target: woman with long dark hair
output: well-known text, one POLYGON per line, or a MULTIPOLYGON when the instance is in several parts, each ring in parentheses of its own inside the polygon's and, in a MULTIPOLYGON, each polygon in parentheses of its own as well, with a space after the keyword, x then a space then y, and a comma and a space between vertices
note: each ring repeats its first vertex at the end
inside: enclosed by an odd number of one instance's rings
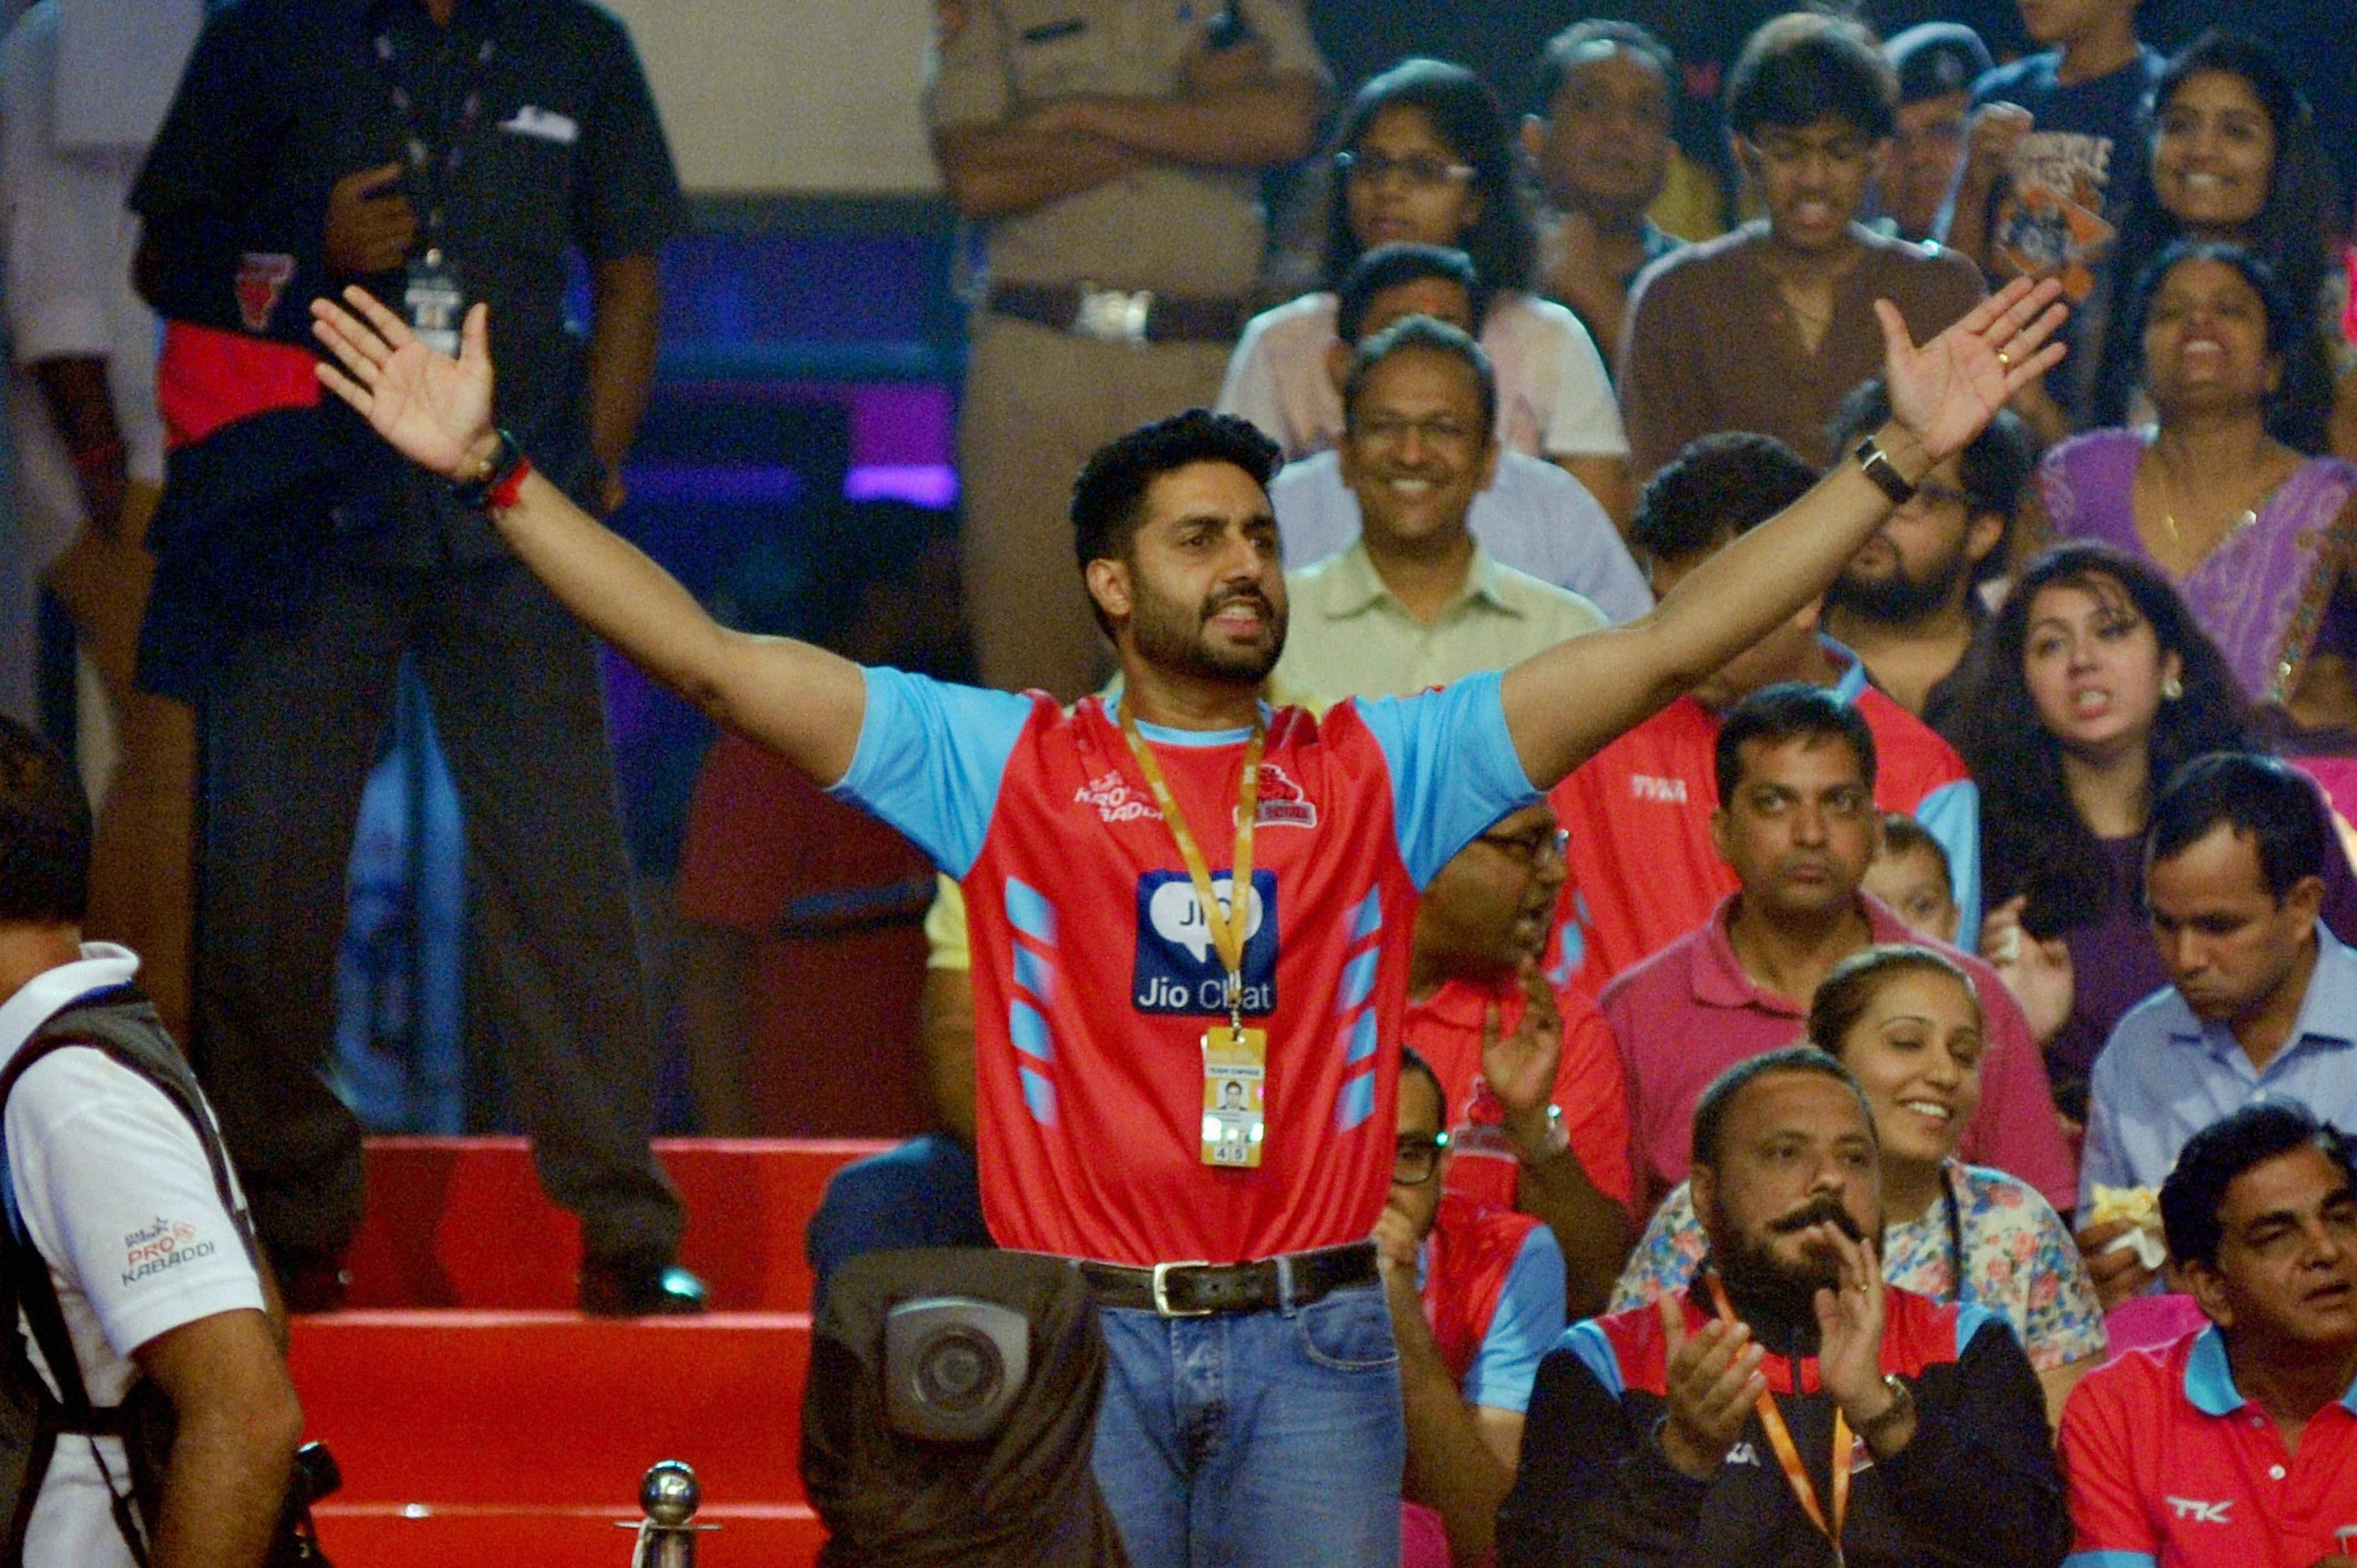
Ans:
MULTIPOLYGON (((1967 654, 1951 735, 1980 788, 1984 885, 1993 910, 1983 924, 1982 950, 2014 987, 2043 1046, 2059 1105, 2074 1120, 2083 1119, 2086 1076, 2115 1022, 2135 1003, 2169 983, 2141 913, 2142 846, 2151 797, 2178 766, 2208 751, 2266 749, 2232 671, 2165 576, 2149 563, 2102 543, 2071 542, 2037 557, 1967 654)), ((2357 932, 2357 881, 2337 858, 2328 877, 2327 918, 2337 931, 2357 932)))
POLYGON ((2156 87, 2113 253, 2115 262, 2099 314, 2100 340, 2082 337, 2082 353, 2093 352, 2088 424, 2118 425, 2135 418, 2143 370, 2142 344, 2126 319, 2147 261, 2177 242, 2231 243, 2245 248, 2273 274, 2296 313, 2287 338, 2281 394, 2270 410, 2269 430, 2287 446, 2311 456, 2326 449, 2337 380, 2348 367, 2334 361, 2341 285, 2335 263, 2349 214, 2335 208, 2332 181, 2309 105, 2288 71, 2266 46, 2238 31, 2212 27, 2172 56, 2156 87))
POLYGON ((1460 248, 1471 258, 1487 302, 1476 333, 1492 360, 1499 385, 1499 439, 1507 447, 1556 461, 1582 481, 1617 518, 1625 510, 1627 442, 1604 365, 1587 332, 1566 308, 1529 293, 1537 235, 1518 142, 1493 91, 1462 65, 1412 59, 1371 80, 1357 94, 1335 135, 1323 288, 1264 313, 1249 324, 1230 364, 1218 408, 1250 418, 1296 459, 1334 445, 1343 426, 1340 398, 1329 367, 1329 349, 1336 340, 1337 289, 1365 251, 1392 242, 1460 248))

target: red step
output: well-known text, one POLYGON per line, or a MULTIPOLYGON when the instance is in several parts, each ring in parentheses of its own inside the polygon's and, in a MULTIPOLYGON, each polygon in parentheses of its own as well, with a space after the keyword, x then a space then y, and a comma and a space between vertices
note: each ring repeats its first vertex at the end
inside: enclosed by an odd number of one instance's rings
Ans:
MULTIPOLYGON (((323 1547, 332 1561, 362 1568, 458 1568, 462 1565, 495 1564, 501 1568, 628 1568, 634 1538, 614 1525, 637 1514, 635 1506, 407 1508, 391 1504, 352 1505, 337 1499, 315 1510, 323 1547)), ((697 1522, 719 1525, 718 1530, 700 1535, 697 1548, 700 1568, 811 1568, 825 1535, 810 1511, 800 1505, 734 1506, 709 1504, 697 1514, 697 1522)))
MULTIPOLYGON (((363 1226, 349 1256, 353 1307, 470 1307, 553 1311, 571 1308, 580 1252, 578 1222, 541 1192, 523 1138, 371 1138, 367 1144, 369 1202, 363 1226)), ((870 1140, 682 1140, 658 1141, 656 1152, 688 1210, 681 1262, 705 1279, 716 1311, 780 1313, 808 1310, 813 1283, 803 1257, 803 1230, 832 1173, 842 1165, 891 1145, 870 1140)))
MULTIPOLYGON (((809 1355, 810 1320, 804 1314, 715 1314, 697 1319, 593 1320, 570 1312, 355 1311, 296 1319, 289 1359, 311 1435, 328 1442, 345 1477, 339 1506, 373 1509, 486 1509, 570 1510, 609 1498, 617 1519, 630 1514, 643 1470, 662 1458, 681 1458, 695 1467, 709 1508, 799 1504, 799 1418, 809 1355)), ((441 1560, 509 1562, 503 1554, 441 1560)))

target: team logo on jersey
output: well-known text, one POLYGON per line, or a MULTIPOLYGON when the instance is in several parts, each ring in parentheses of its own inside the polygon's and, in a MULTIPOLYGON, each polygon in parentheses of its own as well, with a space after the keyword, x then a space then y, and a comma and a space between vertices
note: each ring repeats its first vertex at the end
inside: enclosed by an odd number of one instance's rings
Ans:
POLYGON ((2165 1498, 2179 1520, 2205 1523, 2230 1524, 2229 1511, 2233 1498, 2215 1502, 2169 1496, 2165 1498))
POLYGON ((1103 822, 1112 823, 1143 820, 1161 820, 1161 812, 1154 803, 1131 787, 1117 770, 1108 772, 1090 780, 1075 791, 1074 803, 1092 807, 1103 822))
POLYGON ((246 252, 241 255, 233 290, 243 327, 257 334, 267 331, 283 293, 295 274, 296 264, 292 255, 279 253, 246 252))
POLYGON ((1318 820, 1317 806, 1308 799, 1306 790, 1275 764, 1264 762, 1260 768, 1255 822, 1258 826, 1279 826, 1315 829, 1318 820))
POLYGON ((1633 798, 1641 800, 1684 805, 1689 800, 1685 780, 1676 778, 1657 778, 1640 774, 1631 776, 1630 780, 1633 798))
MULTIPOLYGON (((1133 1005, 1145 1014, 1217 1016, 1225 1013, 1225 972, 1189 874, 1182 870, 1144 873, 1137 886, 1137 931, 1133 993, 1133 1005)), ((1255 869, 1251 880, 1243 964, 1243 1012, 1264 1016, 1275 1011, 1278 921, 1275 874, 1266 869, 1255 869)), ((1213 895, 1225 906, 1232 896, 1232 879, 1224 875, 1212 877, 1213 895)))

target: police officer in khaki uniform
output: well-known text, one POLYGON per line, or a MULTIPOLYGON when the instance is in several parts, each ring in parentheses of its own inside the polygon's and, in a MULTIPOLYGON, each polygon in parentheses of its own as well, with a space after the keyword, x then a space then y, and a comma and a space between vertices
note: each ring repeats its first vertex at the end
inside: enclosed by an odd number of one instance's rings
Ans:
POLYGON ((983 679, 999 688, 1043 688, 1068 701, 1095 686, 1109 664, 1071 559, 1069 481, 1097 446, 1144 422, 1214 400, 1259 268, 1265 238, 1257 172, 1307 154, 1327 78, 1297 0, 937 0, 939 41, 925 102, 935 156, 952 202, 968 219, 989 221, 987 272, 973 324, 958 454, 965 503, 964 584, 983 679))

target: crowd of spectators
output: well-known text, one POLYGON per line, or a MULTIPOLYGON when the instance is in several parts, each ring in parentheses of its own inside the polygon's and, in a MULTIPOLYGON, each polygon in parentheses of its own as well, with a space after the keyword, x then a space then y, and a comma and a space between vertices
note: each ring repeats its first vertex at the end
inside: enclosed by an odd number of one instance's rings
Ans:
MULTIPOLYGON (((78 201, 51 200, 27 87, 57 3, 43 0, 0 53, 0 175, 28 496, 61 536, 160 566, 141 678, 199 714, 193 989, 170 995, 295 1307, 333 1307, 360 1203, 357 1127, 321 1077, 331 880, 400 654, 415 658, 452 746, 544 1175, 587 1225, 586 1310, 695 1312, 701 1289, 672 1266, 683 1217, 648 1148, 654 1036, 640 1012, 586 624, 732 729, 705 765, 683 879, 691 1087, 706 1132, 931 1133, 838 1172, 807 1240, 822 1283, 863 1251, 990 1244, 1082 1260, 1109 1350, 1093 1474, 1134 1563, 2348 1563, 2357 1552, 2356 1117, 2357 482, 2351 191, 2296 59, 2232 29, 2149 43, 2133 0, 1774 9, 1653 3, 1571 23, 1530 60, 1409 59, 1334 83, 1300 0, 1213 8, 942 0, 923 107, 949 201, 984 230, 961 424, 959 538, 897 511, 845 512, 808 642, 723 625, 603 529, 652 364, 652 253, 683 220, 677 181, 626 35, 578 0, 394 4, 379 31, 258 0, 210 18, 144 167, 115 145, 78 201), (162 371, 123 353, 130 248, 60 242, 130 201, 143 221, 138 283, 167 325, 162 371), (1307 271, 1272 257, 1259 178, 1309 158, 1325 208, 1307 271), (860 1036, 916 1042, 923 1081, 864 1085, 860 1036), (176 443, 155 537, 142 546, 158 376, 176 443), (557 311, 565 247, 589 258, 595 321, 585 349, 557 311), (104 254, 120 281, 61 307, 59 255, 104 254), (567 171, 460 155, 495 134, 567 171), (1281 274, 1323 286, 1255 313, 1281 274), (980 683, 955 684, 962 613, 980 683)), ((132 703, 121 592, 80 607, 124 751, 87 923, 174 952, 121 835, 188 749, 132 703)), ((154 827, 167 910, 188 863, 185 823, 154 827)))

